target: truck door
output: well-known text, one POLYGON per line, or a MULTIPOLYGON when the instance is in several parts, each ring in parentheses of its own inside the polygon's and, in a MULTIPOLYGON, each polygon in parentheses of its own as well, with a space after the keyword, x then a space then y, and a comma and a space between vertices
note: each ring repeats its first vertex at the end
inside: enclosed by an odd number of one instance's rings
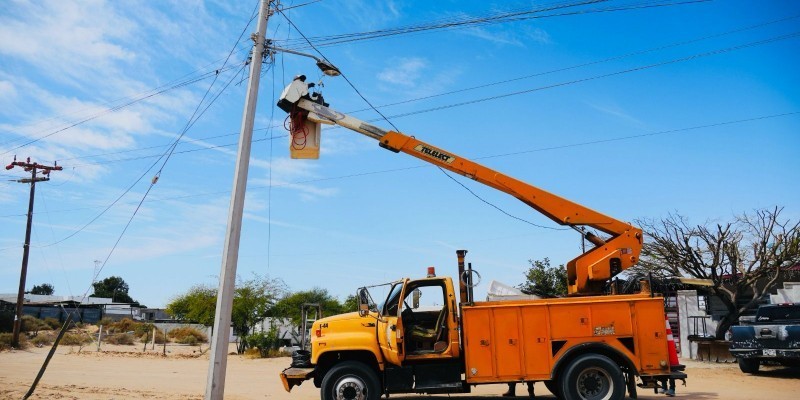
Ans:
POLYGON ((385 302, 379 310, 381 316, 377 323, 377 333, 379 345, 382 353, 386 361, 395 365, 400 365, 405 357, 405 350, 403 347, 404 336, 403 329, 403 322, 400 316, 401 309, 400 304, 402 300, 401 295, 406 281, 395 283, 390 290, 385 302))

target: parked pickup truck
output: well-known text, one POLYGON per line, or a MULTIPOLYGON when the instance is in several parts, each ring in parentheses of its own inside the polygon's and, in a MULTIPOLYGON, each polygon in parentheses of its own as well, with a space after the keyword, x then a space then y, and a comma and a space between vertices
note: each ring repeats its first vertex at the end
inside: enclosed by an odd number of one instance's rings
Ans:
POLYGON ((800 365, 800 303, 791 303, 787 304, 763 305, 758 309, 755 320, 731 327, 731 339, 730 352, 737 358, 740 369, 745 373, 756 373, 759 369, 760 364, 764 361, 776 362, 785 365, 800 365))

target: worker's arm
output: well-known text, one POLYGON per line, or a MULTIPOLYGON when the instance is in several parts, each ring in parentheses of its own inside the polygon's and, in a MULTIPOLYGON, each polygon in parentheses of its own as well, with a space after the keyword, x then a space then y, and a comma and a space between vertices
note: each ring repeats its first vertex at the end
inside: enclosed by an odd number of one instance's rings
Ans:
POLYGON ((443 168, 475 180, 493 188, 510 194, 559 224, 574 227, 588 226, 610 235, 608 241, 591 234, 585 234, 585 238, 594 244, 594 248, 567 263, 569 294, 587 294, 600 292, 608 279, 636 263, 642 246, 641 230, 629 224, 610 217, 484 166, 401 133, 384 130, 306 99, 302 99, 297 104, 298 108, 309 111, 309 119, 336 124, 363 134, 379 141, 380 146, 395 152, 402 152, 443 168))

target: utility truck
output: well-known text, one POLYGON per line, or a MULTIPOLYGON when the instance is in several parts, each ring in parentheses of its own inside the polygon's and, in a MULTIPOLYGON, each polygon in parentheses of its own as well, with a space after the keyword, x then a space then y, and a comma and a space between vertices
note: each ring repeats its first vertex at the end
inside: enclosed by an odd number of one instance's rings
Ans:
POLYGON ((402 152, 514 196, 558 224, 576 229, 594 247, 567 263, 568 298, 482 302, 472 299, 472 270, 463 266, 467 251, 457 251, 458 271, 457 286, 449 276, 437 276, 432 269, 424 278, 404 278, 386 284, 387 297, 374 298, 366 286, 357 290, 360 311, 315 320, 311 330, 311 350, 307 361, 296 361, 279 375, 287 391, 308 380, 321 389, 322 400, 372 400, 395 393, 468 393, 473 385, 541 381, 559 398, 619 400, 627 393, 635 399, 637 386, 674 391, 674 381, 687 376, 670 365, 663 299, 646 290, 632 295, 604 295, 608 280, 637 262, 642 245, 642 230, 628 223, 620 221, 400 132, 388 131, 329 108, 319 93, 310 94, 303 77, 298 77, 284 90, 277 105, 290 114, 292 143, 297 143, 294 136, 320 132, 318 124, 335 124, 377 140, 381 147, 396 153, 402 152), (599 230, 603 235, 592 233, 589 229, 599 230))

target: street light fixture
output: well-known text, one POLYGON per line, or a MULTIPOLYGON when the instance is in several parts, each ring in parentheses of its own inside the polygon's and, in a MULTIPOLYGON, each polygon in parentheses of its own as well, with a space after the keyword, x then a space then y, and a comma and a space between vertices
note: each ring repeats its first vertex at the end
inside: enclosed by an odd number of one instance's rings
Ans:
POLYGON ((267 45, 267 50, 273 53, 279 51, 307 57, 311 58, 315 60, 318 67, 325 75, 333 77, 341 75, 340 70, 335 66, 326 60, 321 59, 313 55, 292 50, 276 47, 271 45, 267 45))

